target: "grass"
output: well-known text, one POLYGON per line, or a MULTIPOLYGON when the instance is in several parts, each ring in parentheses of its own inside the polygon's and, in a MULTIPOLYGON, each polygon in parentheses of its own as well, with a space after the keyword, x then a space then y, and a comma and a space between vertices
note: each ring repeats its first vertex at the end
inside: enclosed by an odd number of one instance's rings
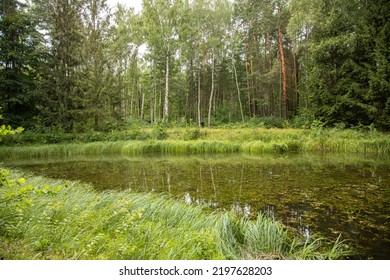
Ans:
POLYGON ((62 156, 108 155, 116 154, 127 155, 160 154, 169 155, 193 155, 216 154, 225 154, 242 153, 255 155, 262 154, 273 154, 313 152, 356 153, 365 153, 383 155, 390 153, 390 140, 375 141, 369 140, 360 140, 330 139, 323 142, 308 139, 306 140, 294 140, 278 141, 276 140, 268 142, 261 141, 235 142, 224 140, 194 140, 190 141, 176 140, 157 140, 135 141, 100 142, 86 143, 40 145, 36 146, 16 146, 12 147, 0 146, 0 158, 14 159, 19 158, 46 158, 62 156))
POLYGON ((181 259, 337 259, 345 257, 351 253, 339 240, 332 243, 320 238, 308 240, 295 236, 280 223, 260 214, 255 221, 237 217, 230 213, 210 212, 201 206, 190 206, 168 197, 150 194, 137 194, 129 192, 95 192, 90 186, 76 182, 52 180, 40 177, 27 177, 27 180, 16 179, 26 175, 16 172, 10 174, 2 169, 1 177, 0 200, 0 258, 6 259, 181 259))
MULTIPOLYGON (((156 136, 148 127, 143 130, 137 131, 136 135, 141 135, 142 141, 134 137, 134 131, 124 131, 101 134, 97 137, 78 136, 80 138, 65 137, 57 144, 44 144, 38 141, 27 144, 22 140, 21 144, 5 145, 0 146, 0 157, 15 158, 44 158, 56 156, 64 156, 114 154, 132 155, 153 154, 176 154, 180 155, 199 154, 223 154, 232 153, 261 154, 267 153, 272 154, 278 154, 290 152, 326 152, 349 153, 365 153, 385 155, 390 153, 390 138, 389 134, 367 131, 343 130, 319 128, 310 130, 298 129, 235 128, 224 129, 218 128, 209 129, 185 128, 176 128, 168 129, 156 136), (159 139, 162 133, 166 139, 159 139)), ((31 135, 26 134, 27 139, 31 139, 31 135)), ((23 137, 21 133, 18 137, 23 137)))

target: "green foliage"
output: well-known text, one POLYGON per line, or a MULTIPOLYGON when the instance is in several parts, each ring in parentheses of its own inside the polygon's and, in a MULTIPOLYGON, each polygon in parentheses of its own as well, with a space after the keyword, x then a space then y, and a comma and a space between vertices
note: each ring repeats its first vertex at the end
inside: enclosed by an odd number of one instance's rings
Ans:
POLYGON ((200 138, 201 136, 201 132, 199 128, 193 128, 187 127, 184 132, 183 140, 196 140, 200 138))
MULTIPOLYGON (((0 126, 0 142, 2 142, 4 138, 8 135, 14 135, 16 133, 21 133, 24 129, 25 128, 19 127, 16 129, 14 131, 10 125, 4 125, 4 124, 0 126)), ((0 120, 2 119, 2 115, 0 115, 0 120)))
POLYGON ((163 140, 168 138, 167 127, 165 123, 161 122, 158 122, 154 125, 153 130, 153 137, 158 140, 163 140))
POLYGON ((41 35, 36 28, 36 22, 31 14, 17 1, 2 1, 0 9, 0 105, 3 109, 4 117, 6 122, 12 125, 19 125, 22 123, 26 126, 31 126, 34 118, 38 115, 36 107, 39 101, 39 95, 37 91, 38 77, 38 73, 40 65, 40 60, 42 56, 42 47, 40 43, 41 35))
MULTIPOLYGON (((15 130, 12 129, 10 125, 6 126, 7 125, 1 125, 0 128, 0 143, 6 135, 14 135, 16 133, 21 133, 24 129, 21 127, 19 127, 15 130)), ((1 120, 1 115, 0 118, 1 120)))
POLYGON ((45 185, 46 186, 35 186, 31 184, 26 184, 25 178, 13 179, 10 176, 10 171, 6 169, 0 168, 0 211, 1 215, 0 222, 0 234, 6 236, 11 235, 17 237, 22 237, 24 231, 20 231, 20 223, 29 218, 29 212, 32 206, 31 200, 33 196, 48 195, 54 195, 60 191, 61 187, 57 186, 53 187, 45 185))
POLYGON ((297 128, 301 128, 306 129, 310 128, 312 124, 315 120, 315 118, 312 112, 304 108, 302 108, 301 110, 300 108, 298 115, 293 118, 292 123, 293 127, 297 128))
POLYGON ((350 2, 346 1, 335 1, 332 5, 328 5, 323 1, 314 1, 315 8, 307 12, 310 18, 306 20, 313 26, 310 36, 306 43, 310 56, 308 63, 307 87, 310 93, 310 109, 319 120, 328 125, 333 125, 337 123, 344 123, 350 126, 361 124, 367 126, 373 123, 380 128, 387 128, 387 123, 380 121, 386 118, 383 114, 389 97, 389 84, 383 81, 390 74, 383 69, 383 63, 388 64, 389 56, 383 48, 384 37, 382 32, 389 29, 389 24, 382 20, 384 11, 389 11, 390 7, 388 3, 380 2, 374 4, 363 1, 350 2))

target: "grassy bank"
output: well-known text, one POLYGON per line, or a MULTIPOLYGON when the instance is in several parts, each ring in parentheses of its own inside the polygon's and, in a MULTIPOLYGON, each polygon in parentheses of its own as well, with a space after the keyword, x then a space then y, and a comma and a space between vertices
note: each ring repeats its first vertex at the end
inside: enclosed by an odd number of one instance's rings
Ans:
POLYGON ((9 174, 3 169, 1 175, 0 202, 0 258, 5 259, 335 259, 344 257, 349 253, 340 241, 331 244, 322 239, 305 240, 295 236, 281 224, 261 215, 255 221, 236 217, 229 213, 210 213, 199 206, 189 206, 170 198, 147 194, 137 194, 126 192, 111 192, 97 193, 89 186, 75 182, 55 181, 40 177, 30 177, 26 180, 20 179, 23 174, 15 172, 9 174))
POLYGON ((0 157, 17 157, 30 158, 39 157, 111 154, 140 155, 149 153, 168 154, 179 154, 243 153, 251 154, 297 152, 320 152, 365 153, 385 155, 390 153, 390 135, 373 131, 343 130, 318 128, 309 130, 297 129, 232 128, 226 129, 219 128, 215 129, 182 128, 166 129, 156 131, 146 128, 135 132, 131 130, 118 132, 104 133, 96 133, 89 135, 58 136, 57 143, 41 141, 36 139, 37 135, 25 133, 12 137, 16 139, 13 143, 5 141, 0 147, 0 157))

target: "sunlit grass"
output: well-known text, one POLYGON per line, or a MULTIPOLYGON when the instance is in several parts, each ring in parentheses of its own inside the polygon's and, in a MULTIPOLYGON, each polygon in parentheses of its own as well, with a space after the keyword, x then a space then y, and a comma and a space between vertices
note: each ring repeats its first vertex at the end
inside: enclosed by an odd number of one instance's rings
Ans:
MULTIPOLYGON (((94 192, 90 186, 76 182, 68 182, 48 179, 40 177, 29 177, 24 184, 22 180, 9 188, 0 188, 0 257, 6 259, 277 259, 325 259, 342 258, 351 253, 338 241, 332 243, 316 240, 308 240, 294 236, 281 224, 261 214, 254 221, 237 217, 230 213, 211 212, 201 206, 190 206, 171 198, 153 194, 137 194, 129 192, 94 192), (12 197, 13 192, 20 194, 5 203, 4 197, 12 197)), ((14 178, 20 178, 22 174, 14 173, 14 178)))

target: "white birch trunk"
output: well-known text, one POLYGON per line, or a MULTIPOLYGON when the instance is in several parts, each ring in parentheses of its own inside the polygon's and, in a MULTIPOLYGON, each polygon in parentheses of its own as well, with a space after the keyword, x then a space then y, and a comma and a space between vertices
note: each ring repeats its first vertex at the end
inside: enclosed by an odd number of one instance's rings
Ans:
POLYGON ((164 101, 163 118, 164 122, 168 122, 169 112, 169 45, 168 43, 168 48, 166 54, 166 67, 165 86, 165 97, 164 101))
POLYGON ((211 89, 209 102, 208 119, 208 127, 210 127, 211 123, 211 116, 212 106, 214 90, 214 70, 215 66, 214 59, 214 49, 212 52, 212 69, 211 76, 211 89))

